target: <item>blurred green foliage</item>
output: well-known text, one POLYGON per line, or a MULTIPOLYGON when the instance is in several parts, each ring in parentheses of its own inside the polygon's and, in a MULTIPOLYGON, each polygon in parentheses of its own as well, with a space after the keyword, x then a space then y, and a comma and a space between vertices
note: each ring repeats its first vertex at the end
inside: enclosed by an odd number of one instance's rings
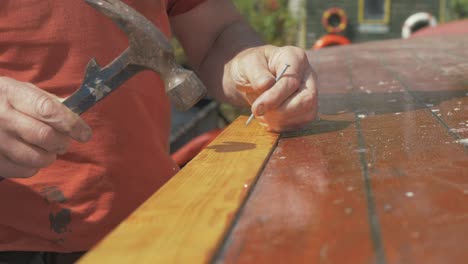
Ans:
MULTIPOLYGON (((266 43, 280 46, 289 45, 294 45, 295 43, 297 32, 297 22, 291 15, 288 9, 288 0, 233 0, 234 4, 249 23, 262 37, 266 43)), ((185 66, 187 63, 183 50, 175 38, 172 42, 177 61, 185 66)))
POLYGON ((287 45, 291 45, 295 44, 297 32, 297 22, 291 15, 288 9, 288 0, 233 0, 233 2, 249 23, 263 38, 266 43, 280 46, 287 45))
POLYGON ((466 18, 468 17, 468 0, 451 0, 450 2, 450 6, 452 14, 453 14, 455 19, 459 19, 466 18))

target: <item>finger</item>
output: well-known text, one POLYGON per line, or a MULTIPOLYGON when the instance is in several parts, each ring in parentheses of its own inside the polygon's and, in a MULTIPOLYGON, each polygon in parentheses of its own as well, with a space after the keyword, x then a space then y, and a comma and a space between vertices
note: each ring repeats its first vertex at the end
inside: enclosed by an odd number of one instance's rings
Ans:
POLYGON ((285 101, 283 105, 276 109, 267 113, 263 116, 257 116, 258 121, 267 124, 271 131, 280 132, 295 130, 304 126, 316 118, 317 112, 317 95, 313 86, 313 78, 306 79, 305 85, 301 87, 298 91, 285 101))
POLYGON ((281 113, 285 116, 290 117, 304 113, 311 112, 316 113, 318 100, 317 94, 316 90, 314 86, 314 81, 312 72, 310 71, 306 76, 303 84, 296 92, 283 102, 284 103, 274 110, 281 113))
POLYGON ((5 123, 5 129, 12 134, 16 134, 20 138, 27 143, 33 145, 51 153, 60 154, 65 154, 67 151, 70 144, 70 141, 68 137, 46 124, 12 109, 8 115, 8 119, 5 123))
POLYGON ((231 69, 231 76, 237 87, 241 92, 250 92, 261 93, 270 88, 275 82, 275 78, 269 69, 268 62, 266 58, 263 54, 255 54, 251 56, 246 56, 242 57, 234 63, 231 69))
POLYGON ((304 81, 304 76, 308 76, 311 67, 304 50, 296 47, 281 47, 283 48, 266 49, 266 57, 270 58, 269 64, 276 76, 277 80, 276 84, 268 90, 265 91, 255 102, 252 106, 252 109, 255 114, 260 116, 266 112, 270 111, 277 108, 285 102, 291 95, 297 91, 304 81))
POLYGON ((276 83, 273 87, 266 91, 257 98, 252 106, 253 113, 257 116, 262 116, 266 112, 270 111, 277 108, 285 102, 288 98, 298 90, 301 85, 301 73, 293 72, 286 74, 280 79, 276 83))
POLYGON ((254 92, 249 92, 245 93, 245 96, 250 105, 252 105, 255 101, 261 94, 254 92))
POLYGON ((39 148, 25 143, 15 138, 3 131, 0 131, 0 142, 3 142, 0 146, 0 152, 8 159, 14 163, 20 166, 31 168, 45 168, 51 165, 56 159, 56 155, 45 151, 39 148))
POLYGON ((7 93, 8 101, 13 108, 31 117, 39 120, 47 124, 51 125, 54 129, 67 135, 78 141, 85 142, 89 141, 91 134, 91 130, 87 124, 82 119, 53 97, 40 89, 30 84, 15 81, 19 87, 20 85, 22 89, 9 89, 7 93))
POLYGON ((1 173, 0 177, 5 178, 28 178, 34 176, 38 171, 38 169, 25 167, 16 164, 11 162, 3 156, 0 155, 0 169, 1 173))

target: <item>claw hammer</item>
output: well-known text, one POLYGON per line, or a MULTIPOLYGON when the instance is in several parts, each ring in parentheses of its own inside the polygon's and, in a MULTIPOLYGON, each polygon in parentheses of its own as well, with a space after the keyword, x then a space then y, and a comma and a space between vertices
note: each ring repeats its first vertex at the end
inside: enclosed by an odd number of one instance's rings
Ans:
POLYGON ((205 96, 207 90, 194 72, 184 69, 177 63, 170 43, 159 29, 141 14, 127 5, 118 0, 84 0, 89 4, 117 24, 126 34, 129 40, 129 47, 121 54, 105 67, 101 68, 94 59, 88 63, 82 84, 79 89, 62 103, 77 114, 81 114, 101 100, 130 78, 142 70, 149 69, 159 74, 165 85, 166 93, 176 108, 183 111, 188 109, 205 96))

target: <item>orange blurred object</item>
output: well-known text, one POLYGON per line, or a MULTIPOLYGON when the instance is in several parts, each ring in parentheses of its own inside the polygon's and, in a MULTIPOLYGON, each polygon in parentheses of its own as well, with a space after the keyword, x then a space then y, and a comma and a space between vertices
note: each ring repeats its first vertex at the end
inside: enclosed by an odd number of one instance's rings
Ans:
POLYGON ((313 47, 314 50, 320 49, 326 47, 341 45, 347 45, 351 43, 349 39, 343 36, 334 34, 329 34, 322 37, 318 40, 316 42, 313 47))
POLYGON ((334 8, 327 9, 323 14, 322 17, 322 23, 327 32, 332 33, 339 33, 345 31, 346 28, 348 23, 347 15, 343 9, 334 7, 334 8))

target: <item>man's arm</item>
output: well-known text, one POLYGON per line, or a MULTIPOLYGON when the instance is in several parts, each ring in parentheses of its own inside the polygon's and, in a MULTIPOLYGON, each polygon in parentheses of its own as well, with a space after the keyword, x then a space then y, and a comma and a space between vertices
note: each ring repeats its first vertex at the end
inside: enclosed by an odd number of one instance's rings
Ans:
POLYGON ((176 36, 183 46, 185 51, 192 66, 201 77, 212 95, 218 99, 227 102, 239 105, 247 105, 244 99, 239 98, 239 94, 232 89, 221 89, 225 63, 230 60, 241 51, 251 47, 260 46, 264 44, 260 37, 252 29, 246 22, 229 0, 207 0, 192 11, 171 19, 171 24, 176 36))
POLYGON ((211 94, 220 100, 234 104, 243 105, 253 104, 252 109, 258 120, 268 125, 271 130, 281 131, 301 126, 313 119, 316 113, 316 95, 312 71, 303 50, 298 48, 290 47, 277 47, 265 45, 259 36, 245 21, 233 5, 230 0, 207 0, 189 12, 172 18, 171 23, 175 34, 184 48, 189 60, 206 85, 211 94), (284 68, 285 64, 290 64, 291 68, 276 85, 275 76, 284 68))

